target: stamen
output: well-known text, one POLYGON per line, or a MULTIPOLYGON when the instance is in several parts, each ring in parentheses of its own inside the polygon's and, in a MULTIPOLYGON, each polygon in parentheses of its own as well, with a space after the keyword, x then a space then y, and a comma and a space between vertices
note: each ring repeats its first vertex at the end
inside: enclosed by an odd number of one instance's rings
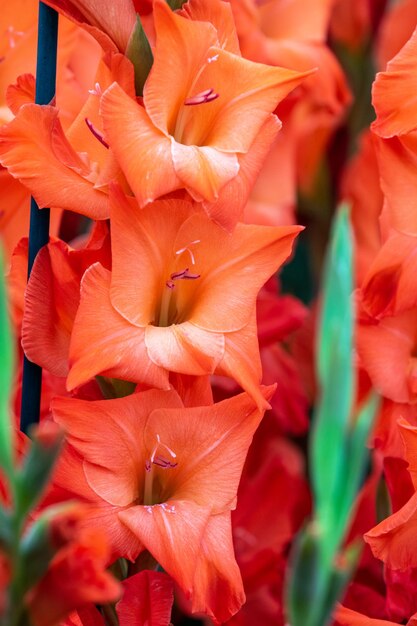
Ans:
POLYGON ((189 246, 191 246, 195 244, 200 243, 200 239, 198 239, 191 242, 186 246, 176 251, 175 255, 179 255, 186 251, 190 254, 191 261, 194 266, 195 262, 195 258, 193 253, 189 246))
MULTIPOLYGON (((167 445, 162 443, 159 434, 156 434, 157 442, 152 452, 150 459, 151 462, 154 463, 156 453, 159 447, 163 447, 168 453, 171 457, 175 459, 176 455, 167 445)), ((161 458, 163 457, 158 457, 161 458)))
POLYGON ((163 468, 165 469, 168 468, 174 468, 177 466, 177 462, 172 462, 166 459, 160 455, 157 455, 153 460, 153 464, 163 468))
POLYGON ((177 467, 177 462, 174 460, 171 461, 158 453, 162 447, 172 459, 176 459, 176 455, 174 451, 161 441, 159 434, 156 434, 156 443, 152 451, 150 458, 145 461, 145 469, 146 471, 144 485, 144 496, 143 505, 153 505, 155 495, 153 492, 154 471, 153 464, 164 469, 171 469, 177 467))
POLYGON ((96 82, 93 89, 88 90, 88 93, 92 95, 101 96, 103 92, 102 91, 100 84, 97 82, 96 82))
POLYGON ((200 277, 200 274, 194 274, 189 272, 189 268, 184 269, 184 270, 177 272, 171 274, 170 278, 173 280, 185 279, 192 280, 196 279, 200 277))
POLYGON ((191 97, 184 100, 184 105, 188 106, 192 105, 196 105, 210 102, 218 98, 219 94, 215 92, 213 88, 210 88, 191 97))
POLYGON ((88 118, 85 118, 85 121, 89 129, 96 138, 105 148, 109 149, 109 145, 105 140, 103 134, 97 129, 95 127, 92 123, 88 118))

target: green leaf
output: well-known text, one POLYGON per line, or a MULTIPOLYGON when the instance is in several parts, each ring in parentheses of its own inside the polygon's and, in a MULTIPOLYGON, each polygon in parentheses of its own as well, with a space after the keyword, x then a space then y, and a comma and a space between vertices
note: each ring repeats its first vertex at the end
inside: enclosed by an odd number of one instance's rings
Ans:
POLYGON ((321 569, 320 544, 316 526, 312 523, 300 532, 294 545, 290 557, 289 568, 290 576, 286 590, 288 619, 291 626, 311 626, 314 621, 313 611, 318 599, 322 596, 325 579, 325 572, 321 569))
POLYGON ((188 0, 167 0, 167 2, 170 7, 173 11, 181 9, 183 4, 188 0))
POLYGON ((372 425, 380 403, 379 398, 376 394, 372 393, 367 401, 360 410, 347 434, 345 442, 345 458, 344 473, 339 473, 339 481, 336 492, 337 498, 334 503, 334 508, 337 513, 334 533, 341 540, 350 521, 351 512, 357 494, 364 480, 369 458, 369 451, 366 445, 372 425))
POLYGON ((58 433, 53 439, 46 442, 42 438, 35 434, 28 454, 22 467, 16 475, 16 507, 15 505, 17 519, 21 522, 34 507, 40 499, 47 484, 56 461, 59 455, 63 440, 63 433, 58 433))
MULTIPOLYGON (((345 439, 349 424, 354 395, 354 375, 352 358, 354 315, 352 300, 353 282, 353 259, 352 242, 347 206, 342 206, 337 212, 332 229, 330 245, 325 264, 323 293, 317 351, 317 367, 320 386, 320 398, 314 414, 311 440, 311 473, 314 493, 316 518, 325 535, 329 529, 334 529, 339 514, 334 505, 341 478, 345 471, 346 454, 345 439)), ((337 538, 328 542, 328 559, 337 549, 337 538)))
POLYGON ((9 406, 12 383, 13 371, 13 352, 6 300, 6 295, 3 275, 4 275, 3 257, 0 250, 0 356, 0 466, 6 473, 10 481, 12 481, 13 465, 13 443, 11 425, 10 407, 9 406))
POLYGON ((139 14, 136 15, 136 23, 129 40, 126 50, 126 56, 132 63, 134 67, 135 85, 136 95, 143 96, 143 88, 150 71, 153 64, 153 54, 147 37, 142 25, 139 14))

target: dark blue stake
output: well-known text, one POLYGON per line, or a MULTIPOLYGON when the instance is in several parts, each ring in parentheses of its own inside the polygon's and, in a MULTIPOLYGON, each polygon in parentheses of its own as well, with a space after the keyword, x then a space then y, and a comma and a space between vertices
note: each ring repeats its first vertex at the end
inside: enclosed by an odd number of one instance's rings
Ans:
MULTIPOLYGON (((57 47, 58 21, 58 13, 40 1, 39 6, 36 87, 35 103, 40 104, 49 104, 55 95, 57 47)), ((24 355, 22 389, 21 416, 21 428, 23 432, 27 432, 30 425, 39 421, 40 409, 42 374, 42 368, 30 361, 24 355)), ((40 249, 49 241, 50 210, 47 208, 40 210, 32 197, 30 212, 28 276, 29 278, 35 258, 40 249)))

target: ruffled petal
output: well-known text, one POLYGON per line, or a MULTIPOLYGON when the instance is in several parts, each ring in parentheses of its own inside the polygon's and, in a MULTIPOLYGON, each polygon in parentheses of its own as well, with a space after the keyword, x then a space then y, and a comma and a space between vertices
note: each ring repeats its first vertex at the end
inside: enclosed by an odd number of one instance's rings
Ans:
POLYGON ((104 219, 108 217, 108 196, 97 189, 87 179, 92 173, 67 141, 58 118, 58 111, 52 107, 27 104, 20 108, 14 120, 0 129, 0 162, 15 177, 28 187, 40 207, 57 207, 73 211, 95 219, 104 219))
POLYGON ((156 365, 169 371, 198 376, 213 373, 217 365, 222 358, 224 351, 224 337, 222 333, 210 332, 199 328, 189 322, 184 322, 166 327, 147 326, 145 330, 145 343, 149 359, 156 365))
POLYGON ((114 83, 104 93, 101 100, 101 109, 106 137, 122 169, 124 174, 140 205, 143 206, 158 197, 181 187, 182 185, 174 169, 171 153, 171 140, 153 125, 145 110, 124 92, 118 84, 114 83), (154 167, 157 162, 159 167, 154 167))
POLYGON ((168 375, 163 369, 157 366, 148 358, 144 341, 144 329, 134 326, 124 319, 113 307, 110 301, 110 284, 111 274, 98 263, 92 266, 85 274, 81 286, 81 299, 74 325, 70 348, 70 359, 71 367, 67 382, 68 389, 72 389, 98 374, 107 375, 135 382, 142 382, 151 386, 168 389, 168 375))

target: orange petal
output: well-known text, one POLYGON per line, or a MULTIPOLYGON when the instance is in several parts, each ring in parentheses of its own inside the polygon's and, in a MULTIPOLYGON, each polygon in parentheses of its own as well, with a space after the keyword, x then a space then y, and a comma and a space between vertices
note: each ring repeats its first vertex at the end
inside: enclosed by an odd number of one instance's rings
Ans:
POLYGON ((378 619, 374 619, 341 605, 338 605, 334 615, 336 626, 395 626, 396 623, 390 621, 378 619))
MULTIPOLYGON (((218 199, 214 203, 204 202, 203 207, 211 219, 227 230, 232 231, 238 222, 243 221, 243 211, 261 168, 265 165, 265 159, 268 155, 267 166, 270 158, 269 151, 282 124, 275 115, 271 115, 267 119, 247 153, 238 156, 239 170, 238 174, 225 185, 220 191, 218 199)), ((276 172, 275 170, 274 187, 276 193, 276 172)))
POLYGON ((190 322, 186 322, 165 327, 156 327, 152 325, 147 326, 145 330, 145 343, 149 359, 156 365, 170 371, 197 376, 212 373, 221 359, 224 352, 224 336, 220 333, 215 333, 200 329, 190 322))
POLYGON ((35 88, 36 78, 31 74, 29 73, 18 76, 16 84, 9 85, 6 92, 6 102, 8 106, 15 115, 23 104, 31 103, 35 103, 35 88))
MULTIPOLYGON (((235 507, 237 490, 246 455, 254 433, 262 418, 264 411, 259 409, 248 394, 243 393, 234 397, 207 407, 195 407, 188 409, 157 409, 151 413, 144 432, 144 438, 147 449, 152 450, 158 435, 161 441, 176 454, 177 467, 168 471, 162 469, 165 499, 187 501, 192 501, 213 513, 221 513, 235 507)), ((263 397, 270 398, 273 388, 262 388, 263 397)))
POLYGON ((83 458, 83 471, 89 486, 99 497, 114 506, 129 506, 142 496, 145 471, 146 452, 140 443, 143 438, 143 431, 149 415, 153 410, 163 406, 170 408, 182 407, 181 401, 175 391, 163 391, 152 390, 136 394, 124 399, 96 401, 95 402, 63 398, 57 398, 53 401, 52 406, 55 421, 65 428, 68 441, 83 458))
POLYGON ((408 462, 408 470, 411 476, 415 490, 417 487, 417 427, 412 425, 402 416, 397 422, 398 428, 399 426, 401 436, 405 446, 405 457, 408 462))
POLYGON ((317 2, 307 4, 302 0, 291 0, 288 2, 269 2, 259 5, 259 17, 261 28, 267 37, 274 39, 284 39, 303 40, 321 42, 326 42, 329 20, 332 7, 332 0, 320 0, 317 2))
POLYGON ((182 140, 174 134, 176 140, 184 143, 209 146, 228 152, 247 152, 267 119, 284 97, 313 72, 309 71, 303 73, 253 62, 214 47, 212 51, 217 60, 207 64, 196 84, 193 93, 187 95, 191 96, 211 87, 220 96, 211 103, 187 107, 187 112, 191 123, 187 129, 187 123, 183 121, 185 129, 182 140), (233 75, 233 82, 229 79, 233 75))
POLYGON ((169 276, 170 257, 175 258, 175 242, 180 226, 194 210, 190 202, 172 201, 166 200, 154 203, 140 211, 135 199, 126 197, 118 187, 113 186, 110 193, 110 208, 111 214, 113 262, 111 288, 111 300, 114 307, 128 320, 133 324, 141 326, 156 322, 155 317, 157 308, 160 304, 160 294, 169 276))
POLYGON ((378 324, 361 324, 358 329, 357 345, 360 361, 370 377, 375 388, 384 396, 396 402, 410 402, 412 396, 408 380, 409 374, 410 360, 413 353, 417 310, 411 310, 394 317, 383 318, 378 324))
MULTIPOLYGON (((64 449, 57 463, 57 467, 54 471, 52 493, 56 497, 51 502, 73 499, 75 495, 77 500, 88 505, 88 521, 86 525, 92 529, 105 530, 111 543, 112 553, 111 562, 120 557, 134 561, 144 548, 134 535, 118 520, 117 513, 119 509, 102 500, 88 484, 84 473, 82 457, 76 452, 72 446, 68 445, 64 449)), ((70 433, 73 413, 72 399, 66 399, 66 403, 62 402, 63 398, 55 398, 52 403, 52 410, 57 412, 57 421, 65 422, 65 429, 70 433)), ((76 407, 81 407, 77 402, 76 407)))
POLYGON ((208 23, 191 21, 173 12, 163 0, 154 0, 154 19, 156 34, 156 45, 154 53, 154 62, 144 89, 144 104, 150 118, 155 126, 163 133, 173 135, 178 112, 187 97, 194 94, 189 93, 191 86, 201 69, 207 62, 210 47, 219 43, 214 25, 208 23))
POLYGON ((232 234, 226 232, 203 215, 194 214, 181 226, 174 249, 178 250, 197 239, 201 240, 194 247, 195 264, 193 270, 201 275, 196 286, 196 291, 191 303, 188 318, 191 322, 202 329, 218 332, 230 332, 238 330, 247 324, 253 310, 259 290, 266 281, 290 255, 294 239, 302 227, 297 226, 281 227, 269 227, 238 224, 232 234))
POLYGON ((52 107, 27 104, 22 106, 14 120, 0 129, 0 161, 14 177, 19 178, 30 190, 40 207, 56 207, 71 210, 95 219, 105 219, 108 215, 108 203, 107 196, 94 188, 87 178, 91 173, 83 162, 67 141, 58 118, 58 111, 52 107))
POLYGON ((236 154, 227 154, 209 146, 185 145, 172 141, 172 158, 175 171, 182 184, 197 201, 203 199, 210 202, 214 202, 218 198, 219 192, 228 182, 235 178, 239 171, 239 163, 236 154))
POLYGON ((119 163, 128 182, 141 206, 145 205, 161 195, 168 193, 182 186, 174 170, 171 153, 171 143, 169 139, 155 128, 144 109, 127 95, 116 82, 104 92, 101 101, 101 109, 106 137, 119 163), (159 167, 154 167, 157 161, 159 167))
POLYGON ((225 335, 225 348, 223 358, 216 369, 216 374, 222 375, 233 378, 255 401, 260 409, 269 409, 271 405, 266 401, 261 389, 260 384, 262 373, 262 369, 260 360, 257 334, 256 315, 255 310, 250 321, 243 329, 225 335))
POLYGON ((409 236, 402 233, 393 233, 380 249, 365 278, 362 290, 362 303, 367 312, 373 317, 378 317, 390 315, 394 315, 417 305, 417 297, 413 289, 417 267, 417 237, 409 236))
POLYGON ((222 514, 211 516, 206 527, 202 541, 202 547, 198 561, 194 581, 194 587, 192 597, 192 612, 206 614, 218 624, 223 624, 241 608, 246 600, 240 571, 235 559, 232 538, 230 512, 222 514))
POLYGON ((364 539, 370 546, 375 557, 382 559, 390 568, 404 570, 417 567, 417 557, 415 549, 415 536, 417 528, 417 492, 412 497, 402 508, 379 524, 364 535, 364 539))
POLYGON ((417 131, 401 137, 394 137, 390 139, 377 139, 376 147, 381 179, 381 186, 385 196, 390 219, 390 225, 400 231, 409 234, 417 234, 417 131))
POLYGON ((168 375, 163 369, 154 365, 148 358, 144 341, 144 330, 134 326, 125 320, 111 305, 109 292, 111 274, 97 262, 85 273, 81 286, 81 299, 74 325, 70 348, 70 362, 72 366, 68 376, 67 387, 71 389, 87 381, 98 373, 136 382, 142 382, 151 386, 162 388, 168 388, 168 375))
POLYGON ((189 0, 183 7, 179 14, 184 16, 194 21, 208 22, 216 28, 217 36, 221 48, 238 55, 240 55, 239 43, 232 11, 229 4, 219 0, 212 0, 209 3, 204 0, 189 0))
POLYGON ((388 63, 386 71, 378 73, 372 89, 372 101, 378 118, 370 125, 373 131, 382 137, 387 138, 408 133, 417 129, 417 31, 414 31, 413 35, 397 55, 388 63))
POLYGON ((208 509, 197 505, 193 502, 176 500, 157 505, 149 506, 135 506, 120 512, 119 518, 138 538, 168 574, 173 577, 187 595, 191 595, 197 562, 201 548, 201 541, 210 513, 208 509))
POLYGON ((101 172, 110 156, 110 152, 94 135, 87 126, 86 119, 101 133, 103 133, 103 123, 99 111, 101 95, 114 81, 118 82, 128 94, 134 97, 134 73, 133 66, 123 54, 108 54, 100 61, 94 83, 98 87, 99 92, 90 93, 86 101, 66 133, 67 138, 76 151, 87 154, 91 162, 97 163, 101 172))
POLYGON ((22 330, 22 345, 27 357, 56 376, 65 377, 68 372, 68 353, 73 322, 79 303, 79 282, 80 278, 70 264, 66 247, 62 242, 57 242, 51 246, 44 247, 36 257, 27 288, 25 299, 25 306, 22 330))
MULTIPOLYGON (((97 30, 108 36, 121 52, 125 52, 128 41, 135 24, 136 15, 133 3, 129 0, 120 0, 109 2, 102 2, 102 0, 45 0, 47 4, 75 22, 85 27, 94 35, 97 30), (90 25, 93 29, 88 28, 90 25)), ((99 43, 103 44, 103 39, 99 37, 99 43)))

